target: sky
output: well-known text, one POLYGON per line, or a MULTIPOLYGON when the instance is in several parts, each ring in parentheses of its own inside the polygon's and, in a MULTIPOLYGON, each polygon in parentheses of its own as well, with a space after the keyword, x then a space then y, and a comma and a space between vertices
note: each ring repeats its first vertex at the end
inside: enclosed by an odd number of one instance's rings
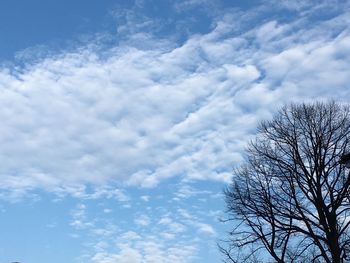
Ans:
POLYGON ((220 263, 222 258, 216 244, 226 237, 231 224, 220 222, 226 217, 223 190, 231 181, 233 169, 243 163, 245 147, 254 137, 258 122, 273 117, 277 110, 286 103, 331 100, 348 103, 350 96, 350 2, 338 0, 180 0, 176 1, 166 0, 2 0, 0 4, 0 204, 0 263, 17 261, 24 263, 220 263))

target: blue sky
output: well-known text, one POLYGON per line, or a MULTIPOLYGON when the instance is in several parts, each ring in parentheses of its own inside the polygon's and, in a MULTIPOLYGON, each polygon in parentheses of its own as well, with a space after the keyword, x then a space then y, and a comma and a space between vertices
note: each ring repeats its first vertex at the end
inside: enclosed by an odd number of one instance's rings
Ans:
POLYGON ((225 217, 222 190, 231 181, 232 169, 242 163, 246 143, 255 136, 257 122, 270 118, 284 103, 332 99, 348 103, 350 92, 350 6, 347 1, 335 0, 226 1, 220 0, 157 0, 101 1, 5 0, 0 3, 0 121, 0 219, 0 263, 19 261, 23 263, 203 263, 222 262, 216 244, 230 227, 218 221, 225 217))

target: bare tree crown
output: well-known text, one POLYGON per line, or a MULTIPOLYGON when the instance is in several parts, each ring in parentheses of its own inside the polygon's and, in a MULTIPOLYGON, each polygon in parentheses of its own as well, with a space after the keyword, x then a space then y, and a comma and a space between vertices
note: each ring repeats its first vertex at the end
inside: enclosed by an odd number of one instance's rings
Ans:
POLYGON ((229 262, 329 262, 338 263, 350 260, 350 237, 349 233, 350 217, 350 202, 349 198, 350 178, 349 169, 339 163, 340 157, 349 151, 350 127, 350 106, 332 102, 324 103, 318 102, 311 104, 293 104, 283 107, 272 120, 263 122, 259 125, 257 137, 248 147, 246 160, 242 166, 234 172, 233 182, 225 191, 228 215, 233 227, 226 244, 219 246, 229 262))

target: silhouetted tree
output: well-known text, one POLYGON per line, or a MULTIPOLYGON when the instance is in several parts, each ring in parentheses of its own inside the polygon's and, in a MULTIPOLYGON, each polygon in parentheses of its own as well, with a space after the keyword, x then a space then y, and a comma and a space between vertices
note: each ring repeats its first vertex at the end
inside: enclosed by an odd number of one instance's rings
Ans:
POLYGON ((228 216, 227 220, 234 225, 225 244, 221 243, 220 248, 225 256, 226 262, 328 262, 338 263, 350 260, 350 233, 349 229, 350 221, 350 175, 349 170, 339 163, 340 157, 349 151, 350 127, 350 106, 333 102, 325 103, 318 102, 313 104, 292 104, 281 109, 272 120, 263 122, 259 125, 257 137, 248 147, 244 164, 234 172, 233 182, 225 191, 228 216))

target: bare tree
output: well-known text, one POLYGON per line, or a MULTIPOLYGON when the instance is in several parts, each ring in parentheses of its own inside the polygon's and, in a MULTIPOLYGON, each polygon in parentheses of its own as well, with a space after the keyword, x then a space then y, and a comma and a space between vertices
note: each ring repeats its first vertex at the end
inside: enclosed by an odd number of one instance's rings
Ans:
POLYGON ((313 104, 294 104, 283 107, 272 120, 263 122, 259 125, 258 134, 255 140, 248 145, 245 163, 234 172, 233 182, 225 191, 228 219, 233 226, 228 239, 220 247, 227 262, 319 262, 338 263, 350 260, 350 233, 349 229, 350 221, 350 174, 348 169, 339 163, 340 157, 349 151, 350 127, 350 109, 348 105, 344 105, 333 102, 325 103, 318 102, 313 104))

